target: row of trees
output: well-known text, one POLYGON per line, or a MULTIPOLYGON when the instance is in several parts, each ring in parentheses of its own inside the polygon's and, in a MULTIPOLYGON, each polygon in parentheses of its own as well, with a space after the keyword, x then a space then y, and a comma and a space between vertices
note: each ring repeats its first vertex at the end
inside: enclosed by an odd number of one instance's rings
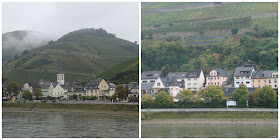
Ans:
POLYGON ((239 39, 239 43, 225 44, 201 45, 185 45, 184 41, 179 37, 169 37, 161 39, 160 43, 148 44, 142 48, 142 69, 143 71, 152 70, 163 70, 167 72, 174 71, 185 71, 191 69, 201 69, 207 74, 207 68, 219 67, 225 70, 229 71, 233 71, 236 66, 247 64, 256 64, 258 70, 273 70, 277 69, 278 59, 278 43, 277 34, 276 30, 266 28, 257 26, 250 31, 246 31, 239 39))
MULTIPOLYGON (((157 93, 154 101, 152 96, 148 94, 142 95, 141 102, 142 108, 157 108, 180 107, 192 107, 196 108, 201 107, 226 107, 226 101, 229 100, 224 97, 224 93, 221 86, 215 85, 210 86, 202 92, 202 89, 194 93, 190 90, 184 90, 179 93, 176 98, 179 102, 174 102, 172 96, 163 91, 157 93)), ((249 91, 247 87, 243 84, 241 84, 240 87, 235 90, 232 95, 232 100, 237 101, 237 107, 247 107, 247 101, 250 107, 260 107, 273 108, 277 107, 278 99, 276 94, 271 86, 265 86, 262 88, 258 88, 249 96, 249 91)))

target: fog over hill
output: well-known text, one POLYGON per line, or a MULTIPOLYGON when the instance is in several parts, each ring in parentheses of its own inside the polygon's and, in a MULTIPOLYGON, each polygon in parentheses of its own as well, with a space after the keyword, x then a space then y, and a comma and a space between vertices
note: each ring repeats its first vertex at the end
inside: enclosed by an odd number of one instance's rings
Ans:
POLYGON ((3 36, 2 43, 3 53, 2 60, 3 58, 3 63, 5 63, 10 60, 15 59, 13 58, 17 55, 19 55, 25 50, 31 50, 47 44, 50 40, 50 38, 44 34, 40 32, 36 31, 22 30, 18 30, 20 31, 15 31, 6 33, 1 36, 3 36))

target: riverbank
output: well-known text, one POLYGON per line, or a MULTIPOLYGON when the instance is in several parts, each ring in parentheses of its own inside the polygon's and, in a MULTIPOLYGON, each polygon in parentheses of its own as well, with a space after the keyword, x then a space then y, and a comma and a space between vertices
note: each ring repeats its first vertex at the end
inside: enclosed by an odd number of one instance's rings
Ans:
POLYGON ((141 124, 144 125, 278 125, 278 112, 262 112, 258 111, 254 112, 241 112, 235 111, 237 112, 227 111, 229 112, 223 111, 217 111, 215 112, 211 111, 181 112, 153 112, 147 111, 149 112, 142 112, 141 115, 141 120, 142 118, 141 124))
POLYGON ((143 120, 141 121, 141 125, 268 125, 277 126, 278 124, 278 119, 271 119, 253 118, 239 118, 235 119, 223 118, 183 118, 179 119, 161 119, 143 120))
POLYGON ((2 103, 2 110, 5 111, 32 111, 51 112, 70 112, 87 113, 106 114, 117 114, 134 115, 138 115, 138 105, 134 105, 114 104, 69 104, 49 103, 2 103))

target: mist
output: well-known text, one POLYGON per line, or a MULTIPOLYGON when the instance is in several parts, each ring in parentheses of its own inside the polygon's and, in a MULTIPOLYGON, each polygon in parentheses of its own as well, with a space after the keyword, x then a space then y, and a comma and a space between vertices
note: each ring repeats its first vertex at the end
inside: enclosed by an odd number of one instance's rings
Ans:
MULTIPOLYGON (((137 2, 131 3, 122 2, 118 3, 107 2, 105 3, 98 2, 82 3, 45 3, 32 3, 28 2, 22 3, 15 3, 4 2, 2 5, 2 19, 2 33, 12 32, 18 30, 27 30, 38 31, 44 34, 49 38, 54 41, 66 34, 73 31, 84 28, 103 28, 108 32, 116 35, 116 37, 124 39, 132 42, 136 41, 139 42, 139 10, 137 2)), ((27 36, 27 43, 29 38, 27 36)))

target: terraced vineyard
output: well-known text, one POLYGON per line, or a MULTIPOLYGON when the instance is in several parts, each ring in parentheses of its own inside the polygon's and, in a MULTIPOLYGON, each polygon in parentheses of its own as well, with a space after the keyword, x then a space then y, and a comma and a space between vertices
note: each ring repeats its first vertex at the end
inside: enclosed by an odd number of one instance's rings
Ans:
POLYGON ((239 34, 239 35, 232 36, 225 38, 225 43, 229 44, 230 43, 234 42, 238 42, 240 38, 243 34, 239 34))
MULTIPOLYGON (((249 16, 254 14, 272 12, 277 12, 278 8, 277 4, 273 3, 250 3, 246 2, 248 3, 236 3, 222 4, 217 6, 211 7, 192 9, 182 10, 170 12, 165 12, 161 13, 151 14, 142 15, 142 26, 166 25, 170 24, 171 23, 177 23, 189 21, 193 20, 204 19, 225 18, 234 17, 245 16, 249 16)), ((148 7, 149 5, 143 5, 142 11, 146 6, 148 7)))
POLYGON ((255 17, 254 22, 267 27, 278 27, 278 17, 274 16, 272 17, 264 17, 256 18, 255 17))
POLYGON ((223 37, 222 36, 218 36, 210 37, 204 36, 202 37, 186 37, 184 38, 186 46, 187 45, 207 45, 217 43, 221 43, 223 41, 223 37))

